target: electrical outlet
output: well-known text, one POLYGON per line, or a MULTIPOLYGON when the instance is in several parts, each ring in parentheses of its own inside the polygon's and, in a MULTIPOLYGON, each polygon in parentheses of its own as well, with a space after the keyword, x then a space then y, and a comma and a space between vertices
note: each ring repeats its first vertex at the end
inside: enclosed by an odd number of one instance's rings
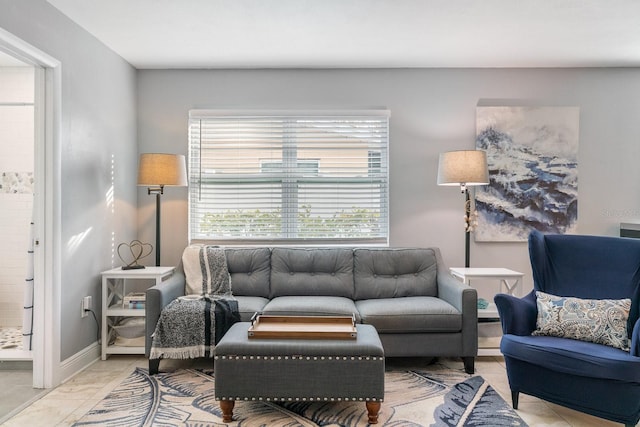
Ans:
POLYGON ((92 308, 92 297, 90 296, 86 296, 82 298, 81 311, 81 317, 83 318, 88 316, 89 312, 92 308))

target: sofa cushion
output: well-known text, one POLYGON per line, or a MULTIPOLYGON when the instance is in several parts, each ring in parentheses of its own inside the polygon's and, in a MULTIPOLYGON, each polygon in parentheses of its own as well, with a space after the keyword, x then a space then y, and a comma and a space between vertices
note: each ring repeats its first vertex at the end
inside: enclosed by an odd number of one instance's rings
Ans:
POLYGON ((360 322, 360 318, 354 302, 350 298, 327 296, 281 296, 273 299, 263 308, 263 314, 280 315, 314 315, 337 316, 350 316, 355 315, 356 322, 360 322))
POLYGON ((437 268, 436 255, 434 249, 355 249, 354 254, 354 266, 355 300, 362 300, 381 298, 389 298, 415 296, 437 296, 437 268))
POLYGON ((271 258, 271 298, 288 295, 329 296, 339 296, 353 299, 354 294, 353 275, 353 253, 351 249, 331 248, 311 248, 307 249, 299 248, 273 248, 271 258))
POLYGON ((355 303, 363 323, 373 325, 381 334, 388 333, 401 333, 458 332, 462 330, 462 314, 451 305, 443 300, 433 297, 402 297, 398 298, 380 298, 365 300, 360 300, 355 303))
POLYGON ((271 252, 269 248, 244 248, 242 249, 226 249, 225 253, 232 286, 233 295, 251 296, 268 298, 270 290, 270 274, 271 270, 270 263, 271 252))
POLYGON ((253 316, 257 312, 262 312, 264 308, 267 304, 269 300, 265 298, 256 296, 234 296, 238 302, 238 307, 241 321, 250 321, 253 316))

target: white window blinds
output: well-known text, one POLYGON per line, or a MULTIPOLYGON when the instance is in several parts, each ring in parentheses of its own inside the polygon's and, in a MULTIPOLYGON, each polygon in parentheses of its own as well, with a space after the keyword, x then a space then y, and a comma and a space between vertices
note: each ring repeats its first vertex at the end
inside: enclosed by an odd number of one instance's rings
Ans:
POLYGON ((316 243, 388 243, 388 133, 389 111, 377 110, 327 112, 271 111, 267 112, 241 111, 192 110, 189 122, 190 157, 189 162, 190 196, 189 200, 191 241, 217 241, 223 243, 302 243, 306 241, 316 243))

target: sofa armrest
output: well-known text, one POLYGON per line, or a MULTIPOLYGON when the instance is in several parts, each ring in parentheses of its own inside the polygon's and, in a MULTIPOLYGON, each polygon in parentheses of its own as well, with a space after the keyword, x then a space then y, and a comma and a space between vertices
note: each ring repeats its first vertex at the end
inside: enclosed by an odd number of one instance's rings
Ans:
POLYGON ((476 295, 476 300, 473 307, 475 309, 477 317, 477 291, 473 288, 461 282, 447 273, 446 275, 438 275, 437 281, 438 293, 438 297, 446 301, 460 311, 464 313, 465 304, 464 297, 464 292, 469 292, 476 295))
POLYGON ((477 293, 476 289, 466 285, 447 273, 445 274, 438 274, 437 282, 438 288, 438 297, 449 303, 462 313, 463 357, 476 357, 478 348, 478 328, 477 305, 477 293))
POLYGON ((154 332, 162 310, 166 306, 172 301, 185 294, 185 279, 184 274, 180 271, 176 270, 170 278, 163 282, 155 286, 148 288, 146 292, 145 313, 145 354, 148 359, 152 341, 152 336, 154 332))
POLYGON ((535 291, 533 291, 521 299, 517 297, 505 294, 497 294, 494 298, 500 317, 503 334, 508 334, 524 336, 529 335, 535 330, 536 326, 537 311, 535 291))

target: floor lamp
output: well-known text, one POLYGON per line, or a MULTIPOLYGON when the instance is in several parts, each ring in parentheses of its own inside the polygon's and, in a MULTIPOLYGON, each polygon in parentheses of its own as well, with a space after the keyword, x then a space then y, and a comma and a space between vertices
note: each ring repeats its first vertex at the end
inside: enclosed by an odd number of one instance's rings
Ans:
POLYGON ((439 158, 438 173, 437 181, 438 185, 453 186, 460 186, 461 192, 465 194, 465 267, 470 267, 470 234, 473 229, 473 215, 471 207, 471 203, 468 186, 487 185, 489 182, 486 152, 481 150, 464 150, 441 153, 439 158))
POLYGON ((161 218, 161 204, 160 202, 165 186, 187 186, 187 180, 185 156, 173 154, 153 153, 140 154, 137 186, 147 186, 149 195, 156 194, 156 243, 155 248, 156 262, 156 266, 160 266, 161 218))

